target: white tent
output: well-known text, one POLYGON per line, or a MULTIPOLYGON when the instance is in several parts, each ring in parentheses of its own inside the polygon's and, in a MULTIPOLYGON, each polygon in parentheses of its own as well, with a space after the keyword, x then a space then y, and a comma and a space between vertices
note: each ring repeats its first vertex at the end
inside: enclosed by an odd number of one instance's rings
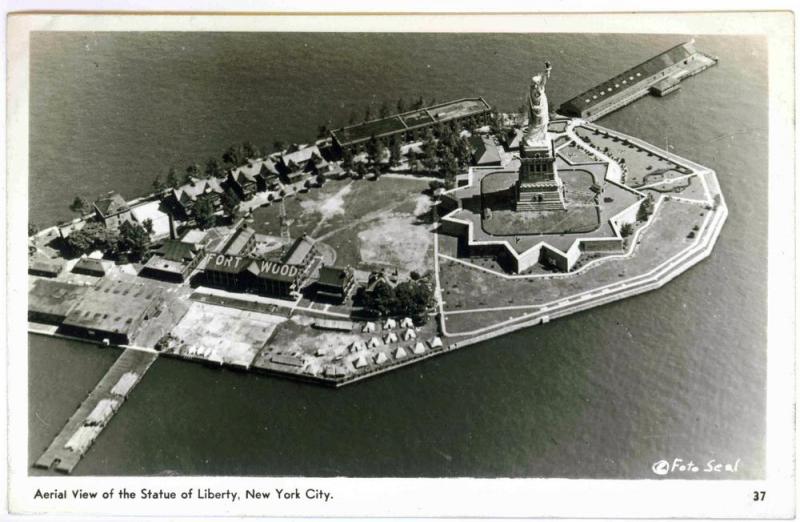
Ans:
POLYGON ((390 332, 385 336, 384 341, 387 344, 394 343, 392 342, 397 342, 398 340, 397 334, 393 332, 390 332))
POLYGON ((316 355, 319 356, 324 356, 328 354, 329 350, 327 347, 323 347, 316 350, 316 355))
POLYGON ((400 326, 403 328, 413 328, 414 324, 410 317, 406 317, 401 321, 400 326))
POLYGON ((420 354, 424 353, 425 349, 425 347, 423 343, 418 341, 415 346, 413 350, 414 354, 420 354))
POLYGON ((369 342, 368 345, 370 348, 374 348, 380 346, 382 343, 379 338, 375 337, 372 337, 369 342))
POLYGON ((354 366, 357 368, 361 368, 367 366, 367 362, 364 354, 360 354, 355 362, 354 366))
POLYGON ((388 359, 385 353, 381 352, 380 352, 375 359, 376 364, 381 364, 385 363, 388 359))
POLYGON ((394 355, 395 359, 400 359, 405 357, 407 356, 407 352, 406 351, 403 347, 399 347, 396 351, 394 355))
POLYGON ((404 332, 403 337, 404 340, 407 341, 418 338, 417 337, 416 332, 412 329, 409 328, 404 332))
POLYGON ((384 324, 383 328, 386 330, 390 330, 397 327, 397 323, 394 319, 390 318, 389 317, 384 324))
POLYGON ((359 340, 355 340, 350 346, 350 351, 351 353, 355 353, 366 349, 366 347, 363 341, 359 340))
POLYGON ((376 326, 374 322, 367 322, 362 329, 363 334, 364 333, 371 333, 375 331, 376 330, 376 326))
POLYGON ((435 348, 444 346, 441 340, 438 336, 429 340, 429 344, 431 348, 435 348))

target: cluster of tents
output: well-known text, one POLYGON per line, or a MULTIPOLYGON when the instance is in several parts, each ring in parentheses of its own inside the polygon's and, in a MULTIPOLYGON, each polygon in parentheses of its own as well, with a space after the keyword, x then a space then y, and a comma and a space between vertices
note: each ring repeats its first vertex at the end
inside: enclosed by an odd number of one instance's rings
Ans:
MULTIPOLYGON (((376 337, 372 337, 368 343, 359 340, 352 343, 350 349, 351 353, 359 354, 354 363, 355 368, 362 368, 368 365, 366 352, 368 348, 374 348, 380 345, 380 340, 376 337)), ((421 341, 417 340, 412 347, 410 344, 408 347, 398 346, 393 355, 395 360, 403 359, 409 355, 409 351, 415 355, 420 355, 425 353, 426 349, 425 343, 421 341)), ((389 357, 386 352, 382 351, 375 354, 374 361, 377 364, 384 364, 389 361, 389 357)), ((432 349, 439 348, 443 346, 441 339, 437 336, 427 341, 428 345, 432 349)), ((416 335, 412 338, 416 340, 416 335)))

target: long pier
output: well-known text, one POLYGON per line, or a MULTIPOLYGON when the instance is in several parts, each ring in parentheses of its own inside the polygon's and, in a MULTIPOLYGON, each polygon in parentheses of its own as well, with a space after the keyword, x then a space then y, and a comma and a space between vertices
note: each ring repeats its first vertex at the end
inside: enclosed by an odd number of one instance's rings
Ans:
POLYGON ((36 467, 54 470, 70 474, 75 467, 116 411, 120 408, 130 392, 140 380, 158 356, 157 353, 134 348, 126 348, 78 408, 42 455, 35 463, 36 467))
POLYGON ((581 118, 590 122, 601 118, 632 103, 648 94, 662 97, 678 90, 682 81, 696 75, 717 64, 718 58, 696 51, 692 41, 674 47, 584 92, 562 104, 558 109, 558 113, 568 116, 581 118))

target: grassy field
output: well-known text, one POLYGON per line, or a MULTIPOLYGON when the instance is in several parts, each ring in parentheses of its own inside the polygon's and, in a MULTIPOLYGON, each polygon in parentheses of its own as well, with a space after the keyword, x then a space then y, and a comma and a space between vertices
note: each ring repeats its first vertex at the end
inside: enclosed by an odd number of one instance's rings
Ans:
POLYGON ((558 155, 562 157, 566 161, 571 164, 577 164, 597 162, 598 160, 596 157, 590 154, 582 148, 577 145, 574 142, 559 150, 558 155))
POLYGON ((504 236, 574 233, 591 232, 599 227, 599 211, 593 201, 595 195, 589 190, 594 181, 592 174, 586 171, 573 169, 559 173, 565 186, 567 210, 563 211, 519 212, 513 209, 513 195, 508 188, 517 178, 517 174, 504 172, 491 174, 481 180, 482 202, 492 208, 492 216, 489 220, 484 216, 482 220, 482 229, 490 235, 504 236))
POLYGON ((667 171, 677 168, 676 164, 662 157, 655 155, 632 144, 628 144, 612 135, 607 137, 601 133, 596 134, 591 130, 584 127, 576 127, 576 134, 589 143, 595 148, 618 159, 624 159, 628 172, 625 180, 625 184, 635 188, 646 184, 646 176, 656 173, 663 172, 668 176, 667 171))
MULTIPOLYGON (((429 186, 426 180, 409 177, 383 176, 376 181, 331 180, 322 187, 285 200, 287 215, 291 221, 290 230, 293 238, 305 233, 331 247, 336 255, 335 265, 349 265, 364 269, 375 269, 383 267, 398 268, 402 274, 412 271, 424 272, 432 268, 432 238, 429 221, 430 197, 423 193, 429 186)), ((253 226, 258 233, 276 235, 280 232, 280 205, 275 204, 254 210, 253 226)))
POLYGON ((440 259, 440 279, 446 303, 445 310, 460 310, 481 307, 511 306, 532 304, 538 305, 618 281, 622 278, 643 274, 690 245, 693 239, 688 239, 687 235, 695 225, 700 225, 708 211, 699 206, 675 201, 664 201, 654 219, 641 236, 641 242, 629 259, 610 259, 573 276, 543 279, 507 279, 462 264, 440 259))

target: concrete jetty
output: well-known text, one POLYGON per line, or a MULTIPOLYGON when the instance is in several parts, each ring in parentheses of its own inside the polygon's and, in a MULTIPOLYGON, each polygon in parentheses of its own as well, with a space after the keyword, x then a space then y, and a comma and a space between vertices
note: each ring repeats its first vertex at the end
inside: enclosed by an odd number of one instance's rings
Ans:
POLYGON ((132 389, 136 385, 158 356, 155 352, 132 348, 126 348, 78 408, 42 455, 35 463, 36 467, 48 469, 53 468, 60 472, 71 473, 82 457, 125 400, 132 389))

